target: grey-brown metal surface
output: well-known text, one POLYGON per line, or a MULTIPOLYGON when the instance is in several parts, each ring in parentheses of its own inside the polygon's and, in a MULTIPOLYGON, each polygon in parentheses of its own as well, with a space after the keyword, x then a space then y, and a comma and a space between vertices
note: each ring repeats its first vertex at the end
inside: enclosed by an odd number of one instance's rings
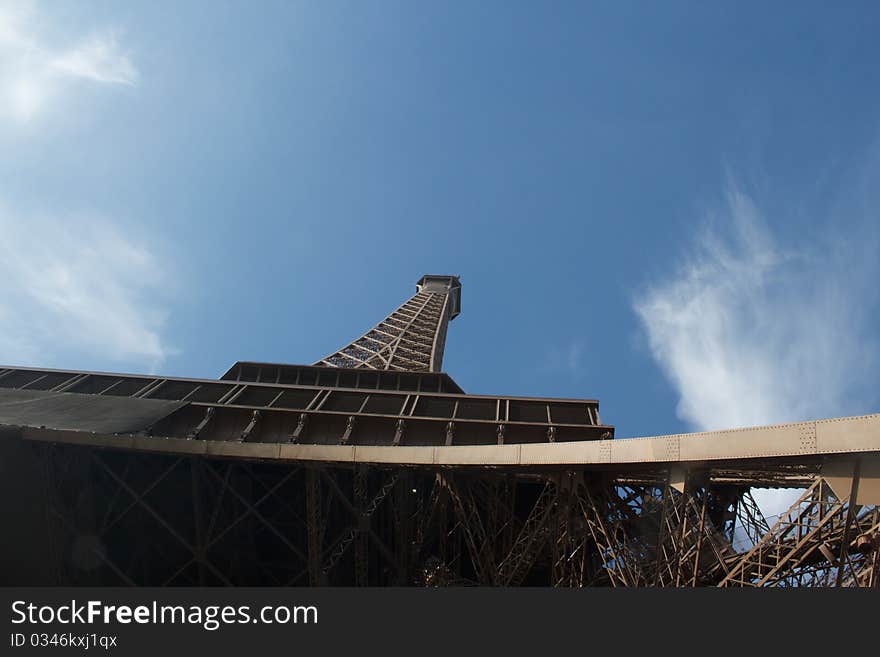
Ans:
POLYGON ((325 366, 308 366, 272 363, 263 363, 238 361, 221 378, 222 380, 299 385, 317 385, 323 387, 330 387, 399 390, 409 392, 428 392, 465 393, 460 387, 446 372, 435 372, 377 371, 366 369, 329 368, 325 366))
POLYGON ((519 473, 499 469, 387 468, 361 465, 273 462, 256 458, 163 454, 58 443, 37 443, 44 467, 57 581, 68 584, 187 585, 448 585, 661 586, 812 586, 877 587, 880 520, 876 504, 854 503, 861 479, 856 465, 847 491, 835 490, 817 473, 799 500, 778 519, 764 519, 746 487, 713 483, 701 470, 690 471, 680 491, 672 471, 660 468, 637 483, 615 474, 571 470, 519 473))
POLYGON ((440 368, 447 324, 461 309, 458 278, 426 276, 419 281, 416 295, 365 336, 314 366, 238 362, 219 380, 194 379, 0 366, 0 444, 30 445, 41 459, 50 561, 44 568, 61 584, 192 585, 368 585, 722 586, 880 587, 880 414, 692 434, 613 440, 613 427, 600 423, 597 401, 466 395, 440 368), (765 518, 750 491, 755 487, 802 488, 802 496, 779 518, 765 518))
MULTIPOLYGON (((312 385, 193 379, 25 368, 0 368, 0 398, 24 394, 75 410, 101 399, 115 400, 113 407, 123 414, 128 400, 134 414, 147 399, 178 402, 148 428, 152 435, 203 440, 337 445, 375 445, 414 446, 445 445, 492 445, 608 439, 613 436, 613 427, 599 423, 598 401, 488 396, 378 388, 383 381, 394 383, 397 373, 368 373, 374 380, 374 387, 343 388, 336 385, 343 373, 362 378, 362 371, 311 367, 317 378, 312 385)), ((68 428, 47 419, 37 406, 29 416, 22 408, 17 422, 21 427, 68 428)))

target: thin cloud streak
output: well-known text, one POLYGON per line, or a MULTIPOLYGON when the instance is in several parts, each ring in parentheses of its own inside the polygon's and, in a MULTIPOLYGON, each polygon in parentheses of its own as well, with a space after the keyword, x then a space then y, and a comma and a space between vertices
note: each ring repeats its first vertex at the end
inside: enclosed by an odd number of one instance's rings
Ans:
MULTIPOLYGON (((645 330, 652 355, 680 396, 676 414, 693 430, 699 431, 777 423, 865 412, 876 402, 875 373, 880 351, 870 317, 877 296, 871 289, 880 274, 870 231, 857 229, 847 238, 840 238, 853 227, 835 225, 824 242, 781 247, 752 199, 735 188, 729 189, 723 211, 710 222, 674 275, 654 286, 636 299, 634 308, 645 330)), ((763 491, 757 496, 765 514, 776 514, 792 502, 791 492, 763 491)))
POLYGON ((545 356, 545 360, 539 365, 540 371, 553 372, 566 372, 574 378, 578 378, 583 374, 582 368, 585 352, 585 343, 583 339, 578 338, 570 340, 566 343, 550 347, 545 356))
POLYGON ((117 38, 111 35, 93 37, 54 59, 51 63, 52 68, 72 76, 90 79, 99 82, 132 86, 137 82, 138 72, 127 56, 121 53, 117 38))
POLYGON ((67 43, 54 43, 40 28, 46 21, 31 2, 11 2, 0 7, 0 122, 4 119, 18 123, 30 122, 53 106, 75 83, 88 82, 114 85, 135 86, 139 77, 138 71, 120 44, 117 31, 108 29, 85 36, 79 35, 67 43))
POLYGON ((155 372, 172 352, 161 334, 167 312, 161 299, 164 265, 149 249, 105 222, 71 217, 60 219, 21 219, 0 204, 0 276, 5 282, 0 288, 0 362, 7 364, 55 365, 77 361, 93 360, 141 365, 155 372))
MULTIPOLYGON (((47 212, 49 218, 36 216, 13 194, 7 203, 0 199, 0 361, 11 364, 96 367, 100 364, 129 364, 156 370, 171 353, 161 333, 166 313, 161 297, 163 288, 162 264, 148 247, 109 222, 75 216, 65 209, 47 212)), ((66 36, 76 29, 68 26, 61 32, 51 32, 52 16, 31 2, 10 0, 0 5, 0 129, 9 125, 10 134, 32 136, 42 133, 24 130, 24 124, 51 113, 56 116, 77 106, 74 96, 88 85, 133 86, 139 74, 120 44, 118 32, 110 30, 66 36)))
POLYGON ((867 291, 879 268, 871 258, 853 260, 854 250, 828 243, 811 248, 780 248, 754 204, 743 192, 729 191, 725 219, 729 229, 726 235, 710 228, 699 239, 693 254, 674 276, 649 290, 635 302, 635 308, 649 339, 651 353, 679 393, 678 416, 697 431, 801 420, 849 412, 871 397, 870 363, 877 361, 878 343, 871 333, 866 303, 873 296, 867 291))

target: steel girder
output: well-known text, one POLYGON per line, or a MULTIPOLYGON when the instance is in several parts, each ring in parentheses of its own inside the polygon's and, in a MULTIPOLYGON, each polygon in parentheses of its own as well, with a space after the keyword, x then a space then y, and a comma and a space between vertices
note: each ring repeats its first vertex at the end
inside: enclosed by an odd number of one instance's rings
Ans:
POLYGON ((874 462, 869 494, 859 497, 859 460, 876 451, 877 417, 844 418, 706 434, 612 442, 613 427, 601 425, 597 401, 468 396, 441 369, 447 325, 460 311, 460 282, 456 276, 425 276, 418 282, 416 294, 366 334, 312 366, 238 362, 219 381, 13 367, 0 369, 1 432, 40 443, 52 574, 62 584, 193 585, 449 585, 658 586, 879 586, 880 520, 875 506, 880 471, 874 462), (749 485, 805 487, 804 495, 771 527, 750 495, 749 485), (823 479, 824 465, 845 456, 856 459, 852 478, 834 465, 823 479), (737 548, 737 531, 747 544, 737 548))
POLYGON ((42 445, 49 526, 55 560, 51 566, 60 584, 193 585, 447 585, 660 586, 878 586, 879 513, 877 507, 848 505, 820 476, 773 526, 768 526, 746 488, 717 487, 694 474, 682 486, 670 486, 668 476, 653 482, 621 482, 610 473, 600 476, 575 470, 519 473, 500 471, 272 463, 132 453, 76 446, 42 445), (739 552, 734 546, 735 521, 755 541, 739 552))

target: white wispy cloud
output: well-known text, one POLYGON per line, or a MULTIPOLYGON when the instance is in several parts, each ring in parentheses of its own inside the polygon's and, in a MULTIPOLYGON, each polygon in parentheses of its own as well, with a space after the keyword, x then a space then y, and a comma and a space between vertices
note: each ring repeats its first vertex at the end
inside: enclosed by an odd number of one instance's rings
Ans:
POLYGON ((95 36, 58 56, 50 64, 53 69, 71 76, 90 79, 99 82, 129 85, 134 85, 138 77, 138 72, 127 56, 121 53, 117 37, 112 34, 95 36))
POLYGON ((579 337, 560 345, 551 345, 545 354, 544 359, 540 366, 541 371, 554 372, 566 372, 571 376, 578 379, 582 372, 582 364, 585 353, 585 341, 579 337))
POLYGON ((78 83, 93 83, 131 86, 137 83, 139 73, 120 43, 118 29, 101 27, 98 31, 61 39, 49 35, 45 28, 47 21, 33 2, 9 0, 0 5, 0 119, 24 122, 33 120, 50 107, 57 106, 60 98, 78 83))
POLYGON ((49 366, 84 361, 113 362, 139 365, 155 371, 164 361, 171 351, 161 333, 167 313, 162 298, 165 264, 148 248, 106 221, 70 216, 50 219, 18 216, 0 202, 0 329, 0 363, 49 366))
POLYGON ((868 288, 878 271, 877 260, 845 248, 831 240, 809 246, 779 247, 753 202, 744 194, 731 189, 725 218, 726 234, 708 227, 676 275, 647 291, 634 305, 648 335, 652 354, 680 394, 678 415, 697 431, 816 418, 843 412, 862 401, 871 383, 869 364, 877 360, 878 346, 866 313, 873 296, 868 288))
MULTIPOLYGON (((870 316, 876 304, 876 281, 880 279, 875 236, 852 221, 846 226, 829 221, 816 222, 823 229, 802 243, 780 245, 759 209, 747 195, 731 185, 723 209, 711 217, 674 274, 645 291, 633 304, 646 332, 651 353, 679 394, 678 415, 695 431, 776 423, 864 412, 877 400, 875 371, 880 351, 870 316)), ((761 492, 758 499, 766 514, 775 514, 791 503, 791 493, 761 492)))
MULTIPOLYGON (((44 210, 46 217, 30 210, 20 192, 5 200, 0 189, 0 363, 90 368, 113 363, 157 369, 169 355, 169 348, 161 333, 166 312, 161 293, 163 264, 150 248, 113 222, 80 217, 66 209, 44 210)), ((80 32, 69 14, 61 26, 51 4, 5 0, 0 5, 0 128, 8 124, 12 134, 41 134, 19 130, 25 123, 82 107, 78 97, 95 85, 128 86, 136 84, 139 74, 120 42, 118 30, 102 26, 80 32)))

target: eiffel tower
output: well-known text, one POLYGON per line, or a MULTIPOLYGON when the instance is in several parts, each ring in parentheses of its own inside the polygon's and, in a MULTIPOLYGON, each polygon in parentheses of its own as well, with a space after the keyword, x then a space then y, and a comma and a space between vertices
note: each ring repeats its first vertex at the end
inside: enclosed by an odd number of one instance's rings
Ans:
POLYGON ((423 276, 414 295, 363 336, 312 365, 237 362, 217 380, 0 366, 0 443, 39 455, 39 495, 46 512, 45 552, 33 555, 55 583, 70 585, 226 585, 599 586, 718 587, 813 586, 878 587, 880 573, 880 416, 874 415, 692 434, 614 440, 614 427, 601 423, 596 400, 467 395, 441 367, 448 325, 461 311, 461 283, 456 276, 423 276), (786 513, 765 519, 751 492, 754 487, 799 488, 802 493, 786 513))

